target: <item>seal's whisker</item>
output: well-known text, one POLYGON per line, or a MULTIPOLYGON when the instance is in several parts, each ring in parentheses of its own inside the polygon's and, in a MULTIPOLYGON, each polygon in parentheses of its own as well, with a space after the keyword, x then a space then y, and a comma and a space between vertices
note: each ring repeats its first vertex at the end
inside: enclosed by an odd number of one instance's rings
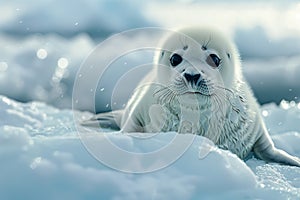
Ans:
POLYGON ((220 89, 227 91, 225 92, 229 92, 232 96, 235 96, 234 92, 231 90, 225 87, 218 85, 215 86, 216 88, 222 90, 220 89))
POLYGON ((158 90, 154 92, 154 96, 156 96, 158 98, 159 102, 163 104, 164 103, 171 103, 178 94, 177 93, 179 92, 176 92, 176 86, 174 85, 167 85, 169 86, 158 88, 160 89, 156 89, 158 90))

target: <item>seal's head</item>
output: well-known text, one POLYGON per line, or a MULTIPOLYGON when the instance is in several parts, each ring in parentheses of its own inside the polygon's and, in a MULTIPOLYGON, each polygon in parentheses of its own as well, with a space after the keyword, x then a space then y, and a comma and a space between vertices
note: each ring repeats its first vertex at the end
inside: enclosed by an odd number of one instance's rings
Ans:
POLYGON ((211 96, 217 93, 219 89, 227 89, 232 90, 232 87, 237 84, 233 82, 240 80, 241 75, 239 55, 234 45, 225 37, 221 33, 211 29, 205 28, 184 28, 166 37, 161 48, 160 54, 156 56, 157 72, 158 81, 162 84, 173 90, 177 95, 194 94, 206 96, 211 96))

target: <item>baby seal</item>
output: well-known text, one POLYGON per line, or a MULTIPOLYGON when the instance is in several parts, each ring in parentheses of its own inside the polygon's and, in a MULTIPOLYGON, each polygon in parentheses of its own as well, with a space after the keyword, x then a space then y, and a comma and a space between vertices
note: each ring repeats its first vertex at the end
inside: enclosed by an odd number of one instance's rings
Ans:
POLYGON ((99 123, 101 127, 108 125, 113 128, 120 128, 122 132, 159 132, 176 131, 180 133, 188 133, 197 134, 208 138, 221 148, 229 150, 244 160, 252 150, 257 157, 268 162, 275 162, 300 167, 300 159, 292 156, 281 150, 275 148, 260 114, 259 106, 241 72, 241 64, 238 52, 234 44, 217 31, 205 28, 192 27, 182 29, 164 38, 159 53, 155 56, 153 69, 138 86, 124 110, 98 114, 88 121, 83 122, 84 126, 99 123))

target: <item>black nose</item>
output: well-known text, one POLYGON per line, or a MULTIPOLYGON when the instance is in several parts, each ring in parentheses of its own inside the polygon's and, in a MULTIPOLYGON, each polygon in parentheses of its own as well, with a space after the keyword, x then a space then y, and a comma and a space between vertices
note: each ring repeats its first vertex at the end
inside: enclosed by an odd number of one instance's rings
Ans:
POLYGON ((200 77, 200 74, 192 74, 194 75, 186 73, 184 75, 185 79, 189 82, 194 82, 195 85, 198 81, 200 77))

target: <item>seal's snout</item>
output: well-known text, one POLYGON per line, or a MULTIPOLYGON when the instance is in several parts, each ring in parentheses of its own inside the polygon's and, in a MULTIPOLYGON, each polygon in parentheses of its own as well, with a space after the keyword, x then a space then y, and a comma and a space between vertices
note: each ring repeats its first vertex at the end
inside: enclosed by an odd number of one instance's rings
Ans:
POLYGON ((184 78, 188 88, 189 92, 193 92, 198 93, 205 95, 210 95, 212 90, 210 90, 207 84, 207 81, 204 79, 203 74, 199 73, 192 74, 194 73, 189 73, 185 72, 183 75, 184 78))
POLYGON ((197 85, 197 83, 200 78, 200 74, 194 74, 184 73, 184 76, 187 81, 187 82, 194 83, 194 85, 197 85))

